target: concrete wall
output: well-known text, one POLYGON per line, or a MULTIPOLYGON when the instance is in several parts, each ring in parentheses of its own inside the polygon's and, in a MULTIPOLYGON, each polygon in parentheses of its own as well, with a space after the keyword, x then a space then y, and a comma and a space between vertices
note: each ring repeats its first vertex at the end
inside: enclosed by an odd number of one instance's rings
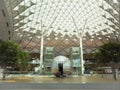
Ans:
POLYGON ((11 39, 12 35, 12 25, 10 21, 10 18, 7 11, 4 0, 0 0, 0 40, 7 40, 11 39))

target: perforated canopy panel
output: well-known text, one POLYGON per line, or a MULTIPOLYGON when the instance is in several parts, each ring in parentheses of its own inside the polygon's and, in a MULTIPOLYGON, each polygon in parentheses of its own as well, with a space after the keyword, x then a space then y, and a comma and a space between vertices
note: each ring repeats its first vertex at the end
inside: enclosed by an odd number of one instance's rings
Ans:
POLYGON ((41 35, 44 35, 44 46, 54 46, 55 48, 55 52, 58 54, 66 54, 70 52, 70 47, 74 46, 78 46, 79 48, 79 37, 82 37, 83 41, 83 47, 84 53, 89 53, 93 52, 101 45, 110 41, 120 41, 120 1, 118 0, 4 0, 6 4, 11 20, 12 18, 13 30, 12 40, 20 44, 21 48, 21 49, 26 50, 30 52, 39 52, 40 46, 40 41, 41 35))

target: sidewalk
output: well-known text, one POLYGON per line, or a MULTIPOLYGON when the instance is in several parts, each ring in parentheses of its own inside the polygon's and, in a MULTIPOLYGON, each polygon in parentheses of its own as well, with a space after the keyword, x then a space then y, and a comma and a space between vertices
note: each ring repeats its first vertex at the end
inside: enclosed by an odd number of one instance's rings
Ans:
POLYGON ((5 80, 2 80, 0 76, 0 83, 5 82, 10 82, 8 83, 12 82, 10 83, 14 82, 12 83, 17 82, 21 82, 36 83, 115 83, 120 82, 120 78, 117 79, 119 80, 115 80, 111 77, 107 77, 95 76, 70 76, 62 78, 58 78, 54 76, 46 76, 32 75, 7 75, 5 80))

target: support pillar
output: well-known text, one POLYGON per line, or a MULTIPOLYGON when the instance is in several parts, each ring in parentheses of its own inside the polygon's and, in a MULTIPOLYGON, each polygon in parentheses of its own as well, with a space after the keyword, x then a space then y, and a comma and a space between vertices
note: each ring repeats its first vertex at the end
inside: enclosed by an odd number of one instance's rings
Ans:
POLYGON ((42 73, 42 69, 43 61, 43 50, 44 46, 43 48, 44 40, 44 36, 42 34, 41 39, 40 45, 41 43, 40 50, 40 75, 42 73))
POLYGON ((84 72, 84 67, 83 54, 83 47, 82 36, 79 37, 79 41, 80 45, 79 43, 80 47, 80 55, 81 67, 81 73, 83 76, 84 72))

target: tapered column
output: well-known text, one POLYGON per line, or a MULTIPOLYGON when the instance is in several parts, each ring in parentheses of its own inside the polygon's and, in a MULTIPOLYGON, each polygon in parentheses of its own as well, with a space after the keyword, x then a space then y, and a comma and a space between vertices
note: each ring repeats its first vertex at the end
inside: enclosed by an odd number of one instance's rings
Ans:
POLYGON ((40 46, 41 44, 40 49, 40 75, 42 73, 42 69, 43 61, 43 50, 44 46, 43 48, 44 44, 43 46, 44 42, 44 36, 42 34, 41 39, 40 46))
POLYGON ((83 54, 83 47, 82 36, 79 37, 79 41, 80 45, 79 43, 80 47, 80 60, 81 62, 80 61, 81 65, 81 73, 83 76, 84 72, 84 67, 83 54))

